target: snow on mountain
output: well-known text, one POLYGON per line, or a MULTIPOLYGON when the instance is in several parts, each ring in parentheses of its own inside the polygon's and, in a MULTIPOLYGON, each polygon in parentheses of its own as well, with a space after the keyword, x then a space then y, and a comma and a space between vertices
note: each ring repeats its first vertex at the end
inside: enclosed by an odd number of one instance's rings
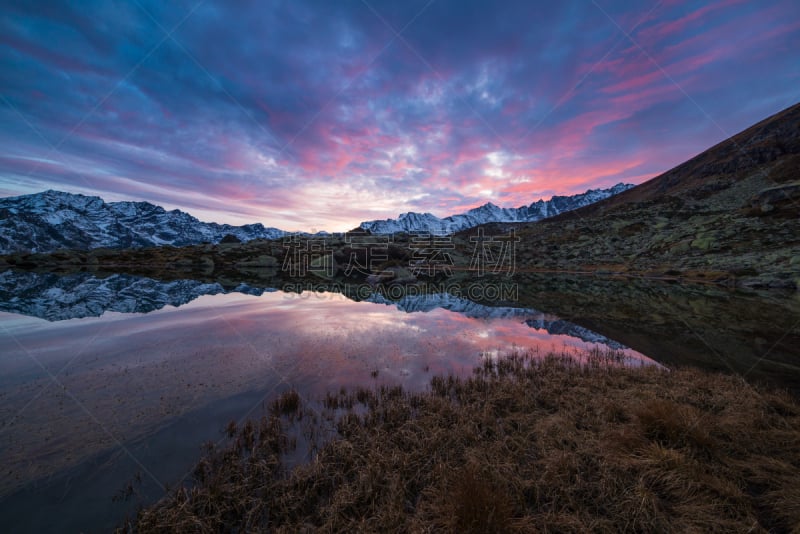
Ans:
MULTIPOLYGON (((258 223, 240 226, 202 222, 188 213, 177 210, 167 211, 162 207, 145 202, 105 202, 98 197, 49 190, 42 193, 0 199, 0 254, 19 252, 48 252, 62 248, 87 249, 103 247, 116 248, 133 248, 165 245, 182 246, 207 242, 216 243, 229 234, 236 236, 241 242, 259 238, 275 239, 285 236, 287 232, 258 223)), ((530 205, 517 208, 502 208, 490 203, 457 215, 441 218, 429 213, 405 213, 394 219, 363 222, 360 227, 376 234, 389 234, 399 232, 426 232, 436 234, 447 234, 489 222, 532 222, 596 202, 632 187, 627 184, 618 184, 610 189, 589 191, 575 196, 556 196, 547 201, 540 200, 530 205)))
POLYGON ((588 205, 630 189, 634 185, 620 183, 608 189, 589 190, 584 193, 571 196, 554 196, 549 201, 540 200, 529 205, 516 208, 501 208, 490 202, 461 214, 440 218, 430 213, 421 213, 410 212, 401 214, 397 219, 374 220, 361 223, 360 228, 367 230, 374 234, 391 234, 400 232, 442 234, 448 234, 490 222, 533 222, 588 205))
POLYGON ((47 252, 62 248, 87 249, 102 247, 119 248, 131 248, 164 245, 180 246, 207 242, 218 243, 226 234, 231 234, 243 241, 259 238, 274 239, 282 237, 286 232, 258 224, 239 226, 202 222, 187 213, 177 210, 167 211, 163 208, 146 202, 105 202, 98 197, 49 190, 42 193, 0 199, 0 254, 18 252, 47 252))

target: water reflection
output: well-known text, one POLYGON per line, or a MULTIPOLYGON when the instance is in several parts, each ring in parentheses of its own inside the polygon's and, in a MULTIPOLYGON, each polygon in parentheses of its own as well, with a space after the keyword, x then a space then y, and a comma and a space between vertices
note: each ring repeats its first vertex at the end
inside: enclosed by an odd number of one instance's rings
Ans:
POLYGON ((408 313, 417 312, 428 312, 435 309, 442 309, 458 313, 468 318, 521 318, 528 326, 537 330, 542 330, 551 335, 562 335, 582 340, 587 343, 592 343, 602 345, 610 349, 622 351, 629 348, 622 344, 598 333, 552 315, 529 308, 502 306, 490 306, 478 303, 446 293, 435 293, 437 294, 405 296, 397 300, 391 300, 379 294, 372 295, 367 301, 394 306, 400 310, 408 313))
POLYGON ((752 382, 764 382, 789 389, 796 395, 800 395, 800 293, 732 291, 713 286, 675 285, 639 280, 618 280, 588 277, 525 274, 517 277, 520 306, 542 309, 570 322, 589 329, 642 352, 660 363, 672 366, 693 366, 705 369, 737 374, 752 382))
MULTIPOLYGON (((323 291, 288 292, 259 287, 249 280, 159 280, 119 274, 100 277, 87 273, 64 275, 8 272, 0 274, 0 326, 0 452, 6 472, 0 480, 0 524, 10 531, 108 530, 128 508, 109 507, 108 497, 136 472, 152 472, 159 481, 178 480, 190 466, 202 441, 220 437, 219 431, 229 420, 260 413, 263 401, 292 386, 311 401, 328 391, 365 384, 401 384, 408 389, 423 389, 434 374, 468 373, 484 355, 519 349, 542 353, 602 346, 621 350, 629 363, 652 363, 643 353, 661 363, 718 369, 800 390, 800 300, 796 298, 738 294, 712 288, 670 286, 640 282, 529 275, 516 277, 520 295, 516 303, 476 302, 446 293, 416 294, 390 298, 381 293, 348 295, 323 291)), ((144 496, 154 500, 163 493, 159 483, 151 482, 144 496)))
MULTIPOLYGON (((0 451, 6 472, 0 483, 0 515, 18 530, 28 530, 26 521, 36 520, 36 530, 58 529, 64 524, 49 525, 47 516, 26 516, 18 510, 50 499, 45 481, 51 476, 62 493, 58 521, 78 513, 99 458, 116 453, 107 465, 126 465, 95 491, 111 496, 132 473, 145 471, 166 482, 180 476, 180 470, 188 468, 202 440, 217 438, 226 421, 260 413, 263 400, 288 387, 295 387, 309 400, 319 399, 326 391, 366 384, 402 384, 406 389, 423 390, 435 373, 467 374, 480 362, 481 355, 518 349, 539 352, 579 349, 615 343, 598 334, 575 335, 580 328, 532 309, 494 308, 445 295, 418 296, 417 300, 356 302, 341 294, 307 292, 300 294, 190 281, 161 282, 118 274, 102 279, 82 274, 54 278, 28 274, 12 282, 9 276, 2 278, 2 308, 16 313, 0 313, 0 451), (175 451, 187 452, 176 459, 175 451)), ((629 362, 651 363, 643 354, 624 348, 629 362)), ((157 498, 159 490, 155 484, 150 497, 157 498)))
POLYGON ((76 273, 64 275, 7 270, 0 274, 0 311, 29 315, 53 321, 87 317, 98 317, 109 311, 125 313, 149 313, 169 305, 175 307, 184 305, 203 295, 214 295, 234 292, 257 295, 276 290, 252 287, 244 283, 228 288, 223 287, 219 282, 204 282, 193 280, 160 281, 149 278, 125 274, 113 274, 106 277, 98 277, 90 273, 76 273))

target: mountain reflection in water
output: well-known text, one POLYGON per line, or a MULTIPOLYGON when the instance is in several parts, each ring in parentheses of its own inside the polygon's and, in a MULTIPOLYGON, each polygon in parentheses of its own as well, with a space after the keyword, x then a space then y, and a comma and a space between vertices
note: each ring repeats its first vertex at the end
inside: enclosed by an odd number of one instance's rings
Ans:
MULTIPOLYGON (((226 414, 203 439, 165 434, 164 454, 184 449, 187 460, 203 440, 215 437, 228 420, 244 417, 240 407, 228 414, 224 408, 230 399, 252 394, 252 404, 245 412, 258 416, 264 400, 292 386, 310 400, 322 398, 327 391, 363 385, 398 384, 409 390, 424 390, 434 374, 467 375, 485 357, 521 350, 544 354, 552 351, 569 352, 606 346, 619 349, 619 361, 637 365, 653 363, 643 355, 591 331, 536 310, 478 304, 447 294, 421 295, 391 302, 378 295, 360 303, 338 293, 320 292, 289 293, 239 284, 228 288, 220 284, 187 280, 164 282, 122 274, 100 278, 84 273, 62 276, 7 272, 0 276, 0 309, 10 313, 0 313, 0 396, 0 420, 5 430, 0 448, 8 474, 0 485, 0 498, 31 484, 80 465, 123 444, 159 449, 150 438, 192 415, 215 410, 226 414)), ((167 468, 155 459, 154 473, 167 468)))
MULTIPOLYGON (((0 450, 7 473, 0 485, 0 524, 34 526, 37 531, 85 530, 88 523, 106 531, 131 507, 129 502, 108 507, 108 498, 143 467, 163 481, 177 481, 190 467, 203 440, 217 440, 226 422, 260 414, 265 402, 291 386, 310 402, 329 392, 361 385, 398 384, 409 390, 423 390, 435 374, 467 375, 484 358, 516 350, 566 353, 599 347, 617 350, 622 362, 637 365, 660 363, 718 368, 789 385, 797 384, 800 340, 790 324, 798 318, 796 299, 772 300, 720 291, 605 280, 546 277, 517 278, 519 297, 516 302, 475 302, 449 293, 409 294, 393 299, 379 292, 356 296, 324 291, 287 292, 242 281, 160 280, 120 274, 99 277, 89 273, 62 275, 6 271, 0 278, 0 423, 0 450), (106 516, 83 505, 90 497, 103 504, 106 516), (51 506, 52 515, 38 513, 42 506, 51 506)), ((151 482, 147 499, 159 498, 163 489, 151 482)))

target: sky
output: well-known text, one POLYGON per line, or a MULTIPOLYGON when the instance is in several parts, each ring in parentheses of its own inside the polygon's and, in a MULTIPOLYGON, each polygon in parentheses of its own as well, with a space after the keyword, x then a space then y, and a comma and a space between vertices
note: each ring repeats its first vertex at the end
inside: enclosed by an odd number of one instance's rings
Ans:
POLYGON ((800 100, 800 3, 795 0, 643 1, 299 0, 283 1, 113 0, 64 2, 4 0, 0 20, 0 196, 13 196, 51 189, 102 196, 106 201, 141 200, 190 212, 202 220, 240 224, 258 222, 290 231, 347 230, 366 220, 389 218, 410 210, 448 216, 490 202, 507 207, 626 182, 638 185, 756 122, 800 100))

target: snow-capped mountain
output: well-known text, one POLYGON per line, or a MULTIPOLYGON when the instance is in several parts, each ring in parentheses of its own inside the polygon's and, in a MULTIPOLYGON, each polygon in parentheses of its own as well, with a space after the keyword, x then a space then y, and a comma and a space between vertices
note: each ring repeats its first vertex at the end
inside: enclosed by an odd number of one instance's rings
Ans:
POLYGON ((49 190, 42 193, 0 199, 0 254, 18 252, 47 252, 62 248, 87 249, 102 247, 119 248, 131 248, 164 245, 180 246, 207 242, 216 243, 229 233, 244 241, 260 238, 275 239, 286 235, 283 231, 258 224, 239 226, 202 222, 187 213, 177 210, 167 211, 163 208, 146 202, 105 202, 98 197, 49 190))
MULTIPOLYGON (((133 248, 164 245, 183 246, 207 242, 216 243, 230 234, 242 241, 257 239, 277 239, 289 234, 283 230, 263 226, 259 223, 240 226, 202 222, 190 214, 177 210, 167 211, 162 207, 145 202, 105 202, 99 197, 48 190, 41 193, 0 199, 0 254, 20 252, 50 252, 58 249, 133 248)), ((375 234, 390 234, 398 232, 425 232, 435 234, 447 234, 490 222, 532 222, 593 203, 633 187, 628 184, 618 184, 611 188, 603 190, 590 190, 582 194, 571 196, 555 196, 547 201, 540 200, 529 205, 516 208, 502 208, 489 203, 462 214, 439 218, 429 213, 405 213, 394 219, 363 222, 360 227, 375 234)))
POLYGON ((634 185, 620 183, 608 189, 589 190, 584 193, 570 196, 555 196, 546 201, 540 200, 529 205, 516 208, 501 208, 492 203, 488 203, 461 214, 440 218, 430 213, 420 213, 410 212, 401 214, 397 219, 374 220, 361 223, 359 227, 374 234, 391 234, 400 232, 442 234, 448 234, 490 222, 533 222, 588 205, 630 189, 634 185))

